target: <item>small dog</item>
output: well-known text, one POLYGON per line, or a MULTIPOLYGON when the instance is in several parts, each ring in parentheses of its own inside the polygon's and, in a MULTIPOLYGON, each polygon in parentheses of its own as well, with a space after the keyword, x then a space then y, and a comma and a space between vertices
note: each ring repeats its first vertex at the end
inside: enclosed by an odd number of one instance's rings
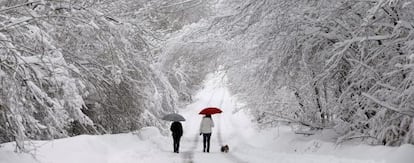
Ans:
POLYGON ((227 145, 225 145, 221 147, 221 152, 228 153, 229 151, 229 146, 227 145))

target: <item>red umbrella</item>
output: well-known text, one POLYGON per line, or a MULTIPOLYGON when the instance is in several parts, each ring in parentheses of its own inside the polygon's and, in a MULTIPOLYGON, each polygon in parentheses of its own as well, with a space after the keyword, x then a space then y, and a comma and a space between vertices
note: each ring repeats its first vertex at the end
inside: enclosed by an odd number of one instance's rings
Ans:
POLYGON ((208 114, 212 115, 211 114, 221 113, 222 111, 222 110, 216 107, 208 107, 206 108, 205 108, 199 112, 199 114, 203 114, 210 115, 208 114))

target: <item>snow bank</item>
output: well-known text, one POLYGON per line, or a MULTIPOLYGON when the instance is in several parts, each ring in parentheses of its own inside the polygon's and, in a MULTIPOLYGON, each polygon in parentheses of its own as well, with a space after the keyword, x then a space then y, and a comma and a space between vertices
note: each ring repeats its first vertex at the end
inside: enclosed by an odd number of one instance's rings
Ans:
POLYGON ((166 137, 162 136, 157 128, 153 127, 147 127, 139 131, 125 134, 107 135, 84 135, 68 138, 49 141, 34 141, 30 142, 32 149, 30 150, 30 154, 20 153, 14 153, 14 143, 4 143, 0 149, 0 163, 82 163, 120 163, 153 162, 171 162, 171 160, 179 160, 179 157, 167 152, 167 154, 162 144, 167 144, 168 141, 166 137), (158 154, 163 153, 162 156, 158 154))
POLYGON ((259 141, 255 141, 249 144, 256 148, 260 148, 275 152, 276 153, 283 153, 303 155, 314 155, 334 157, 341 159, 351 159, 349 158, 360 160, 372 161, 384 163, 413 163, 414 159, 414 145, 405 144, 399 147, 374 146, 363 144, 358 144, 354 142, 350 143, 338 144, 332 143, 329 139, 332 134, 325 132, 311 136, 306 136, 299 134, 294 134, 291 127, 285 126, 281 126, 281 127, 260 131, 256 138, 259 141))

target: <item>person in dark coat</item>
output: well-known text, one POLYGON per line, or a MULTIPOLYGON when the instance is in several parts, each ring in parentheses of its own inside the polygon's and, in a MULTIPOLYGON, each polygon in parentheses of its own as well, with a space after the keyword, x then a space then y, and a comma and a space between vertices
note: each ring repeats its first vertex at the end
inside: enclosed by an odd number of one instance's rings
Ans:
POLYGON ((170 129, 171 130, 173 139, 174 153, 179 153, 179 151, 180 139, 183 134, 183 130, 182 125, 180 122, 176 121, 172 123, 170 129))

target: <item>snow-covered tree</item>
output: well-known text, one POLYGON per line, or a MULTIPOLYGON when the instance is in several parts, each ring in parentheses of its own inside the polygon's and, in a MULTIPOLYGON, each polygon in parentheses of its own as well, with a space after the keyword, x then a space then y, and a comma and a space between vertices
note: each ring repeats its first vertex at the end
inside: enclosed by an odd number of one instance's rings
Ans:
POLYGON ((227 64, 234 91, 240 93, 253 109, 259 120, 272 121, 288 121, 319 129, 334 127, 341 135, 338 141, 360 138, 368 142, 390 145, 398 145, 402 143, 412 143, 413 131, 413 99, 412 54, 413 4, 409 1, 380 0, 376 1, 355 1, 351 0, 335 1, 314 1, 310 0, 296 1, 246 1, 227 16, 217 18, 213 27, 215 31, 222 30, 220 36, 232 41, 235 49, 242 49, 226 55, 227 60, 233 60, 235 63, 227 64))
POLYGON ((72 71, 78 71, 78 69, 64 59, 63 51, 54 44, 55 40, 51 33, 48 32, 49 25, 46 21, 48 18, 42 13, 47 11, 46 6, 46 2, 6 1, 2 1, 2 6, 8 6, 1 9, 2 14, 0 19, 2 25, 0 31, 1 49, 0 62, 1 98, 0 102, 1 108, 1 118, 3 122, 1 127, 2 141, 7 141, 16 140, 17 144, 20 149, 24 148, 23 140, 27 137, 38 139, 49 139, 68 135, 67 128, 72 121, 77 121, 83 124, 83 127, 93 125, 93 122, 86 116, 81 111, 84 102, 81 96, 84 92, 84 88, 82 82, 71 75, 72 71), (36 7, 43 6, 42 9, 36 7), (22 8, 27 10, 18 10, 22 8))
POLYGON ((34 139, 50 139, 86 133, 114 133, 132 131, 148 125, 164 127, 164 123, 159 120, 160 116, 166 112, 173 112, 178 106, 180 98, 188 96, 191 89, 182 83, 185 74, 170 68, 179 67, 182 61, 176 60, 175 66, 156 64, 162 54, 160 48, 168 34, 178 30, 187 24, 195 22, 208 12, 207 1, 140 1, 124 0, 120 1, 106 0, 91 0, 83 1, 65 0, 61 1, 43 0, 39 1, 21 0, 17 1, 3 0, 0 4, 0 43, 0 80, 1 84, 0 111, 0 136, 0 142, 16 141, 19 149, 24 150, 24 142, 27 138, 34 139), (193 10, 205 11, 198 15, 190 14, 193 10), (179 74, 174 78, 169 78, 170 74, 179 74), (171 80, 180 79, 178 83, 171 80))

